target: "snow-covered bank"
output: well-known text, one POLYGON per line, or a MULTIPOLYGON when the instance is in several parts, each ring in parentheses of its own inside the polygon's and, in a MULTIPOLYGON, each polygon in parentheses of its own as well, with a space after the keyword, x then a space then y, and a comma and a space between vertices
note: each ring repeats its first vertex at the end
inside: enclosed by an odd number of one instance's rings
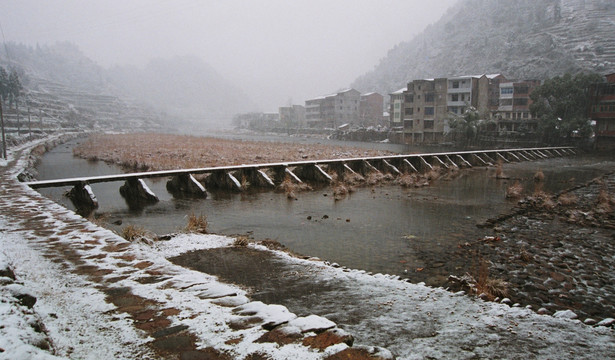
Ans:
MULTIPOLYGON (((233 239, 212 235, 183 234, 166 241, 127 242, 110 231, 96 226, 15 181, 16 171, 12 168, 2 173, 0 189, 0 248, 25 290, 38 299, 33 309, 46 327, 55 355, 66 358, 145 358, 172 357, 170 340, 174 340, 177 351, 189 354, 199 351, 217 351, 220 357, 243 359, 260 354, 260 358, 281 359, 324 359, 349 349, 346 341, 325 347, 323 351, 305 344, 335 324, 323 317, 291 312, 284 306, 251 302, 249 290, 221 281, 216 277, 171 263, 168 259, 186 252, 232 246, 233 239), (283 340, 269 341, 270 328, 288 336, 283 340)), ((347 333, 356 337, 357 343, 384 346, 400 359, 447 358, 610 358, 615 351, 615 336, 611 328, 586 326, 578 321, 537 315, 529 310, 490 303, 426 286, 406 283, 392 277, 330 267, 319 261, 301 260, 257 246, 261 251, 283 263, 289 270, 279 276, 292 276, 294 272, 317 284, 328 285, 334 290, 314 298, 320 312, 330 314, 347 333)), ((26 345, 38 341, 35 336, 19 336, 12 331, 7 338, 26 345)), ((13 351, 7 346, 0 358, 19 358, 13 351)), ((372 347, 368 349, 382 358, 389 356, 386 350, 372 347)), ((12 323, 20 327, 20 317, 16 315, 12 323)))

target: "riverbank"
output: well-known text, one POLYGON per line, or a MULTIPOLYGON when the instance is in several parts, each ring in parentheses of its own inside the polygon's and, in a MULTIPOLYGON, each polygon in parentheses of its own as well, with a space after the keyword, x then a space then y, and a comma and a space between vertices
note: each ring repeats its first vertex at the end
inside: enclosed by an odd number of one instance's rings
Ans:
MULTIPOLYGON (((272 303, 272 307, 234 308, 216 305, 215 298, 225 294, 229 304, 249 300, 253 289, 222 283, 210 275, 172 264, 169 259, 197 250, 232 249, 233 239, 210 235, 177 236, 167 241, 153 242, 128 242, 109 231, 99 228, 15 181, 20 162, 4 162, 1 187, 3 211, 0 218, 2 248, 11 260, 16 276, 37 299, 34 309, 47 328, 57 356, 78 357, 152 358, 151 350, 163 348, 164 357, 171 358, 170 347, 194 357, 216 352, 221 359, 226 354, 238 359, 283 359, 291 357, 306 359, 334 358, 350 348, 343 344, 328 347, 322 352, 305 344, 315 343, 303 339, 316 335, 309 331, 302 336, 262 342, 256 340, 271 332, 261 326, 267 322, 263 317, 287 312, 272 303), (255 325, 248 328, 233 328, 232 324, 255 325)), ((615 350, 613 330, 606 327, 588 327, 578 321, 538 315, 526 309, 482 301, 461 294, 400 281, 397 277, 340 268, 312 259, 299 259, 255 245, 245 249, 258 252, 241 263, 263 264, 256 259, 280 264, 270 279, 298 278, 311 284, 316 292, 307 296, 303 291, 297 302, 316 301, 332 319, 338 314, 345 314, 354 320, 337 326, 353 335, 357 344, 377 344, 387 347, 398 359, 519 358, 608 358, 615 350)), ((359 347, 355 348, 385 356, 387 351, 374 347, 359 347)), ((5 351, 6 358, 16 358, 9 351, 5 351)))
MULTIPOLYGON (((425 250, 415 267, 411 260, 407 270, 415 282, 424 281, 431 285, 462 289, 458 281, 444 282, 449 274, 461 279, 467 270, 469 276, 460 280, 466 291, 470 290, 467 283, 474 286, 478 283, 479 289, 472 289, 476 296, 482 296, 486 299, 516 303, 546 314, 554 314, 559 311, 569 310, 588 324, 594 324, 609 318, 615 318, 615 311, 611 303, 615 303, 615 290, 608 284, 615 276, 613 261, 600 255, 600 249, 610 248, 604 239, 614 236, 609 226, 577 221, 596 217, 590 213, 594 207, 602 209, 602 217, 612 214, 612 195, 615 191, 604 184, 601 189, 587 184, 565 192, 568 196, 552 195, 539 191, 545 178, 531 184, 536 187, 535 193, 520 202, 518 209, 488 222, 493 229, 484 231, 484 238, 473 238, 454 234, 458 242, 453 241, 457 251, 449 257, 439 258, 425 250), (537 210, 550 211, 552 214, 536 214, 537 210), (594 282, 594 266, 600 269, 594 282), (554 220, 546 223, 539 219, 549 217, 554 220), (564 244, 559 237, 570 240, 564 244), (601 192, 602 203, 597 202, 601 192), (601 230, 588 230, 588 226, 601 230), (574 224, 569 220, 578 218, 574 224), (588 199, 594 199, 592 204, 588 199)), ((407 179, 410 175, 399 177, 397 183, 407 186, 426 184, 438 177, 439 173, 431 173, 419 179, 407 179)), ((228 158, 234 143, 241 147, 242 141, 225 142, 227 146, 217 148, 217 157, 228 158)), ((87 145, 91 151, 103 148, 104 138, 94 139, 87 145)), ((172 157, 180 157, 184 149, 170 146, 166 149, 172 157)), ((147 149, 143 152, 133 148, 132 153, 141 158, 146 158, 147 149)), ((432 196, 430 202, 437 203, 442 200, 432 196)), ((559 180, 566 183, 573 180, 567 178, 559 180)), ((460 172, 452 173, 447 177, 458 176, 460 172)), ((416 242, 414 235, 408 235, 409 239, 416 242)), ((612 162, 604 162, 605 166, 613 166, 612 162)), ((350 216, 338 218, 351 221, 350 216)), ((249 142, 252 147, 261 143, 249 142)), ((202 139, 201 143, 206 143, 211 139, 202 139)), ((501 166, 494 171, 502 173, 501 166)), ((402 272, 391 272, 403 276, 402 272)), ((407 262, 403 257, 400 262, 407 262)), ((338 195, 333 191, 332 197, 338 195)), ((353 245, 359 247, 358 241, 353 245)), ((314 253, 302 251, 310 255, 314 253)))
MULTIPOLYGON (((564 310, 571 311, 567 315, 593 325, 600 321, 615 323, 615 259, 612 255, 615 251, 615 173, 611 173, 552 196, 539 191, 521 200, 511 212, 488 220, 479 226, 493 229, 493 235, 480 240, 461 243, 458 252, 467 261, 475 263, 477 268, 483 263, 488 266, 487 273, 483 272, 483 277, 501 279, 507 283, 509 301, 531 306, 541 314, 552 314, 564 310)), ((474 274, 477 279, 481 270, 477 270, 474 274)))

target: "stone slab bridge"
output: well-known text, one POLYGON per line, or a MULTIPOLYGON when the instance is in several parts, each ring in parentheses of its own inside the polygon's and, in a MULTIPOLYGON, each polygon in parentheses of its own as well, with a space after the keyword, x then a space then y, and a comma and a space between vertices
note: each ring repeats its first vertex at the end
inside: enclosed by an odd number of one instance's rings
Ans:
POLYGON ((325 160, 315 160, 199 168, 130 173, 111 175, 25 182, 34 189, 69 186, 73 188, 66 194, 79 209, 96 209, 98 202, 89 184, 106 182, 125 181, 119 191, 129 203, 140 204, 157 202, 158 198, 147 186, 143 179, 150 178, 171 177, 166 186, 173 195, 203 197, 207 196, 206 187, 227 189, 241 191, 248 186, 267 187, 273 188, 286 180, 298 183, 309 182, 331 183, 335 181, 333 175, 337 175, 336 180, 342 180, 350 174, 363 177, 371 173, 377 173, 397 175, 426 172, 436 168, 464 168, 476 166, 489 166, 501 163, 538 160, 577 154, 574 147, 542 147, 538 148, 527 148, 431 153, 352 158, 325 160), (195 179, 192 175, 205 175, 203 184, 195 179))

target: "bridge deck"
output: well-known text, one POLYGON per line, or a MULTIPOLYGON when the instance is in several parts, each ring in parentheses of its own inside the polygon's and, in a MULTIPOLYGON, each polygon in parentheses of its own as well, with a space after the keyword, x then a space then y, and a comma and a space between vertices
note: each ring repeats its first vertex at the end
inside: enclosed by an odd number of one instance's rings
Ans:
POLYGON ((294 167, 310 165, 317 165, 342 164, 360 161, 389 160, 402 159, 444 157, 450 157, 478 155, 501 154, 524 152, 557 151, 570 151, 574 149, 573 147, 542 147, 538 148, 525 148, 450 152, 394 155, 371 157, 366 157, 320 160, 312 160, 285 162, 235 165, 218 167, 211 167, 142 172, 86 177, 80 177, 60 179, 24 182, 25 184, 33 188, 43 188, 52 187, 73 186, 84 183, 89 184, 137 179, 163 177, 170 177, 187 174, 201 174, 219 172, 229 172, 248 169, 253 169, 255 170, 267 168, 294 167))

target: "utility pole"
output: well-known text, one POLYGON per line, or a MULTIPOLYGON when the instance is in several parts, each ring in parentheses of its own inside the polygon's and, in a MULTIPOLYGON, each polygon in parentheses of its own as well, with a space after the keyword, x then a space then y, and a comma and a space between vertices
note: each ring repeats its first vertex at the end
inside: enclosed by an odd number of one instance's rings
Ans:
POLYGON ((17 136, 19 136, 20 132, 20 120, 19 105, 19 101, 17 98, 16 103, 17 121, 17 136))
POLYGON ((32 138, 31 118, 29 102, 28 105, 27 110, 28 116, 28 120, 29 136, 30 141, 32 138))
POLYGON ((7 159, 6 139, 5 134, 4 122, 2 108, 2 101, 0 98, 0 125, 1 129, 2 141, 3 159, 7 159))

